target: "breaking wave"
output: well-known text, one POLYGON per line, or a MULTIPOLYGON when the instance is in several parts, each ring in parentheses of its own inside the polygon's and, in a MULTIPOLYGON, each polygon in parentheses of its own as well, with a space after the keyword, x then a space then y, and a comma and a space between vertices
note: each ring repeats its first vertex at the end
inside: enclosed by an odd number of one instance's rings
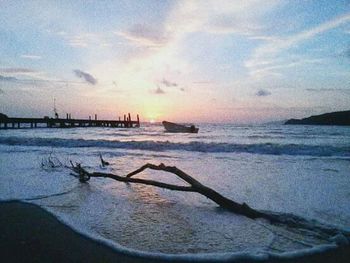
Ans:
POLYGON ((107 148, 154 151, 185 151, 196 152, 219 153, 246 153, 257 154, 280 155, 290 155, 323 156, 333 156, 350 157, 350 147, 341 146, 323 145, 288 144, 268 143, 245 144, 205 142, 195 141, 184 143, 178 143, 167 141, 133 141, 103 140, 67 139, 57 138, 29 138, 12 136, 10 137, 0 137, 0 144, 7 145, 30 146, 45 146, 70 148, 85 147, 107 148))

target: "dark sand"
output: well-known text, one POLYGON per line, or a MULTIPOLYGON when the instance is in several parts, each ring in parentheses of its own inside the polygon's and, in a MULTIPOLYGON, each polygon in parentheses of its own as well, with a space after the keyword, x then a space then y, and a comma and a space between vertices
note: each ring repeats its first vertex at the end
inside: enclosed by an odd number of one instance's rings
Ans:
POLYGON ((29 204, 17 202, 5 202, 0 204, 0 262, 85 262, 157 262, 161 261, 150 260, 134 257, 115 252, 114 250, 106 246, 77 233, 57 220, 54 216, 37 206, 29 204))
MULTIPOLYGON (((54 216, 37 206, 29 204, 17 202, 2 202, 0 205, 0 262, 100 262, 162 262, 159 260, 142 258, 116 252, 112 249, 106 246, 77 233, 57 220, 54 216)), ((346 247, 325 253, 292 260, 273 260, 268 262, 307 262, 350 263, 350 248, 346 247)))

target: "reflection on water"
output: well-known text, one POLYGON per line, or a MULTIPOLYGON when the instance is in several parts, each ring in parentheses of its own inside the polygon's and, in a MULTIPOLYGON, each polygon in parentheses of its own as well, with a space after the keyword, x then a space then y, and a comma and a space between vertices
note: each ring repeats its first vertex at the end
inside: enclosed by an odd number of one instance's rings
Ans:
POLYGON ((132 242, 132 247, 142 250, 144 247, 157 248, 152 251, 169 252, 169 248, 167 244, 172 243, 172 249, 171 253, 178 253, 183 251, 184 244, 188 244, 191 243, 192 236, 194 236, 194 230, 191 226, 191 222, 174 208, 175 203, 167 200, 159 195, 153 187, 135 186, 133 189, 133 195, 129 200, 137 205, 132 213, 128 222, 128 226, 123 229, 122 236, 120 242, 123 244, 128 245, 132 242), (149 238, 151 235, 153 238, 149 238))

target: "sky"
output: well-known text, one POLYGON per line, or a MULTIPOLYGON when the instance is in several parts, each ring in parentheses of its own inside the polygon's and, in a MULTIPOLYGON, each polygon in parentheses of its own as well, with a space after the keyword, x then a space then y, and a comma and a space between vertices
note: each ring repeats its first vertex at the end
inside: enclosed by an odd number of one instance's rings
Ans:
POLYGON ((98 1, 81 0, 40 1, 0 0, 0 111, 12 117, 32 117, 53 116, 54 101, 61 118, 70 113, 75 118, 87 118, 96 114, 101 118, 114 119, 129 112, 134 116, 139 113, 142 121, 213 122, 244 123, 258 123, 302 117, 333 111, 350 110, 350 0, 226 0, 212 0, 194 1, 190 0, 98 1))

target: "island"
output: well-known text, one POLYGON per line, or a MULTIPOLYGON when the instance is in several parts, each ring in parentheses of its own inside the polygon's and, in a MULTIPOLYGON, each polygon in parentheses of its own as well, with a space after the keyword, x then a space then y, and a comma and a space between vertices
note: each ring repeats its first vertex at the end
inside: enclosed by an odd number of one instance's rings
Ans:
POLYGON ((350 126, 350 110, 346 111, 342 111, 327 113, 319 115, 316 115, 301 119, 291 119, 287 120, 284 124, 305 125, 337 125, 350 126))

